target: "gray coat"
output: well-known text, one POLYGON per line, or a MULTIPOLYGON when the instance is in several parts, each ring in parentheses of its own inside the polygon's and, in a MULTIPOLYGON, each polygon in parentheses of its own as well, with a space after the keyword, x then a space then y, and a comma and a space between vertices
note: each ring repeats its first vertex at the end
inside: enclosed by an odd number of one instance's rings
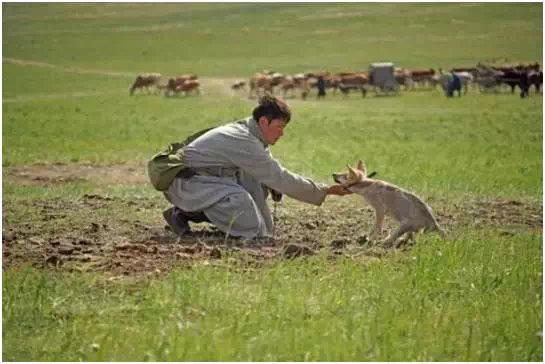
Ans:
POLYGON ((186 211, 203 211, 213 224, 223 231, 232 235, 248 238, 272 236, 272 217, 266 201, 270 188, 298 200, 319 206, 325 200, 327 185, 318 184, 309 179, 293 173, 284 168, 273 157, 257 123, 251 118, 245 120, 228 124, 211 130, 188 145, 185 150, 184 165, 196 170, 199 174, 188 179, 178 177, 173 181, 165 195, 170 202, 186 211))

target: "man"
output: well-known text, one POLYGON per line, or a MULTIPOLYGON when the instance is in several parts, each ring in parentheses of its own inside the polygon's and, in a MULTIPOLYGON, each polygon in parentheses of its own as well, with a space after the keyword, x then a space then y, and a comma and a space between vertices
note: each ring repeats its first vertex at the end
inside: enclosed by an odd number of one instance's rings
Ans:
POLYGON ((283 136, 284 130, 291 118, 291 112, 286 102, 271 96, 265 96, 259 99, 259 104, 253 111, 251 118, 232 123, 210 130, 187 145, 184 150, 184 166, 196 174, 189 177, 179 175, 173 181, 164 195, 174 206, 163 213, 165 219, 173 231, 180 235, 191 233, 188 221, 200 222, 208 221, 225 233, 235 237, 252 238, 271 237, 273 228, 271 215, 266 199, 271 189, 301 201, 320 206, 328 194, 342 196, 351 193, 339 185, 328 186, 316 183, 309 179, 293 173, 284 168, 272 157, 269 147, 274 144, 283 136))
POLYGON ((454 96, 454 92, 457 91, 458 92, 458 96, 461 97, 462 83, 460 78, 455 72, 451 72, 453 73, 448 74, 447 88, 446 95, 448 97, 452 97, 454 96))
POLYGON ((318 91, 317 95, 317 99, 324 98, 326 95, 326 83, 324 77, 320 75, 318 78, 317 83, 317 87, 318 91))

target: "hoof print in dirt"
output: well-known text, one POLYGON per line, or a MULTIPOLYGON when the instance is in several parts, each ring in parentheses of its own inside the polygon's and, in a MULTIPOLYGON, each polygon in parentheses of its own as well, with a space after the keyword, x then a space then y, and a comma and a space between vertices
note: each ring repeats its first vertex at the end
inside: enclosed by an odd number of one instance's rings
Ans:
POLYGON ((282 252, 282 256, 286 258, 291 258, 291 259, 303 256, 309 256, 316 255, 316 252, 315 252, 307 246, 298 244, 289 244, 284 247, 284 248, 282 252))

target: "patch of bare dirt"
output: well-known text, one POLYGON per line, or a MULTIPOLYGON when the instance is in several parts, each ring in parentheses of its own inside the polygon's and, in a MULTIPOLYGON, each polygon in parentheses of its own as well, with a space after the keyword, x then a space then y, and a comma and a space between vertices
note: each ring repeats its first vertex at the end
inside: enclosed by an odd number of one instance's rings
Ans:
MULTIPOLYGON (((3 201, 3 269, 27 263, 59 269, 100 272, 113 277, 128 275, 154 274, 167 272, 176 266, 189 266, 195 264, 223 264, 234 261, 246 270, 281 259, 302 258, 318 254, 325 249, 333 260, 341 256, 364 260, 379 259, 389 252, 377 241, 370 241, 366 234, 374 222, 374 212, 358 197, 329 199, 319 208, 286 199, 277 206, 275 214, 275 239, 249 241, 226 238, 222 233, 207 224, 193 224, 194 232, 192 236, 179 239, 165 226, 161 213, 169 204, 159 195, 155 200, 145 199, 135 200, 116 198, 94 194, 87 194, 76 200, 61 200, 3 201)), ((542 206, 513 200, 468 201, 452 203, 444 201, 427 200, 434 208, 440 224, 453 233, 460 225, 477 229, 492 226, 503 230, 505 235, 514 235, 521 231, 542 231, 542 206)), ((86 164, 56 164, 36 164, 26 167, 7 167, 3 169, 4 182, 49 185, 79 182, 87 182, 103 185, 126 184, 149 184, 144 164, 99 166, 86 164)), ((412 241, 401 241, 396 248, 409 249, 412 241)), ((391 220, 386 220, 386 231, 394 227, 391 220)))
MULTIPOLYGON (((131 200, 88 194, 75 201, 60 200, 4 201, 2 241, 3 255, 3 269, 26 264, 55 269, 99 272, 113 279, 126 276, 142 276, 166 273, 177 267, 187 267, 197 264, 223 265, 235 263, 240 269, 248 270, 283 259, 301 259, 325 252, 332 259, 344 257, 365 261, 380 259, 391 251, 381 246, 380 242, 369 240, 366 234, 374 222, 374 212, 357 197, 330 199, 320 208, 285 199, 278 207, 275 216, 275 239, 245 240, 227 238, 219 231, 207 224, 193 224, 194 235, 179 239, 163 223, 161 211, 169 206, 159 195, 156 200, 144 199, 131 200)), ((463 204, 447 205, 437 201, 431 202, 441 225, 453 234, 461 225, 477 229, 494 226, 502 230, 507 235, 515 235, 523 231, 542 232, 542 207, 512 200, 492 200, 488 201, 468 201, 463 204)), ((399 243, 397 249, 410 249, 414 241, 404 241, 399 243)), ((391 230, 396 224, 386 219, 385 230, 391 230)))
POLYGON ((128 184, 132 185, 149 183, 145 168, 145 164, 137 165, 124 164, 103 166, 87 164, 67 164, 57 163, 53 164, 48 164, 34 165, 26 167, 3 167, 3 181, 25 185, 40 184, 48 185, 75 182, 91 182, 99 185, 128 184))

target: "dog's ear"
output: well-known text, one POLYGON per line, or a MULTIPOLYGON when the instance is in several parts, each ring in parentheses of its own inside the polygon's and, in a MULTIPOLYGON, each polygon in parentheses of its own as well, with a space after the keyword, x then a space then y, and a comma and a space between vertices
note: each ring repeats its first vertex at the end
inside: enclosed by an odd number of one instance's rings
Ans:
POLYGON ((359 160, 357 166, 357 170, 361 171, 365 177, 367 175, 366 168, 363 161, 361 160, 359 160))
POLYGON ((358 181, 362 179, 361 173, 356 170, 355 171, 352 167, 348 166, 349 174, 349 180, 352 181, 358 181))

